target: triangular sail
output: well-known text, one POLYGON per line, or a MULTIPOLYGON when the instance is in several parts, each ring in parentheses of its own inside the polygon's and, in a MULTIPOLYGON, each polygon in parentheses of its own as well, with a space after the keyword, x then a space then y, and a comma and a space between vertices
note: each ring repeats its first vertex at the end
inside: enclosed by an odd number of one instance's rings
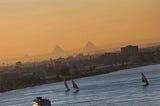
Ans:
POLYGON ((142 82, 146 83, 147 86, 149 84, 148 80, 144 74, 145 73, 140 74, 142 75, 142 82))
POLYGON ((68 92, 70 89, 68 85, 66 80, 64 78, 64 84, 68 92))
POLYGON ((74 88, 79 91, 79 87, 78 86, 73 79, 72 82, 73 88, 74 88))

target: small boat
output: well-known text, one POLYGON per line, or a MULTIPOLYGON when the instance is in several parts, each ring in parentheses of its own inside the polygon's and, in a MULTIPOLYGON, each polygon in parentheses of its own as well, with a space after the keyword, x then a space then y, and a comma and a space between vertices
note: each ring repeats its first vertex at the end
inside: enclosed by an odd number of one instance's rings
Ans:
POLYGON ((33 106, 51 106, 51 101, 48 99, 43 98, 41 97, 37 97, 37 98, 33 100, 33 106))
POLYGON ((142 78, 142 82, 146 83, 145 84, 145 86, 149 85, 149 83, 147 77, 143 74, 145 73, 141 73, 142 78))
POLYGON ((70 91, 70 89, 67 83, 66 79, 64 79, 64 84, 66 88, 66 92, 70 91))
POLYGON ((75 89, 74 93, 75 93, 79 92, 79 88, 75 81, 72 79, 72 84, 74 89, 75 89))

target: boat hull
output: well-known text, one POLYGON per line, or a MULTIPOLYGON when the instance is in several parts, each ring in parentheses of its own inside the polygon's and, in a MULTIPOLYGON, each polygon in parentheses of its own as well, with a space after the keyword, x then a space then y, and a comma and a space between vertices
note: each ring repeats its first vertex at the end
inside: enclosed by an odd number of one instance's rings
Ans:
POLYGON ((51 106, 51 101, 47 99, 43 99, 40 97, 36 98, 38 99, 33 100, 33 106, 51 106))

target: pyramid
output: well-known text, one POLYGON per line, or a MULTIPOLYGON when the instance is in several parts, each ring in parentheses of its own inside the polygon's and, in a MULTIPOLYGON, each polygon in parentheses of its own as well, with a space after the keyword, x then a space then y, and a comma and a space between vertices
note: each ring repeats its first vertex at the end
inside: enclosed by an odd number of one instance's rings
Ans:
POLYGON ((64 55, 65 51, 59 46, 57 44, 54 50, 53 49, 53 54, 57 56, 59 56, 64 55))
POLYGON ((98 48, 91 42, 88 42, 83 49, 86 51, 95 50, 98 48))

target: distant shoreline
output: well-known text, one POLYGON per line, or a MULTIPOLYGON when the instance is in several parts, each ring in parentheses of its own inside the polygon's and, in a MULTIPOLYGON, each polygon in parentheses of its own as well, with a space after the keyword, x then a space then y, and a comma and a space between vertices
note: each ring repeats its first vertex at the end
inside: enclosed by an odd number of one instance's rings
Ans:
MULTIPOLYGON (((135 64, 128 64, 130 65, 125 65, 117 66, 109 67, 106 69, 99 70, 90 72, 87 73, 89 74, 86 74, 74 76, 67 78, 66 77, 67 80, 76 79, 88 77, 93 76, 107 74, 114 72, 121 71, 122 70, 136 68, 146 66, 153 65, 157 65, 155 64, 143 64, 139 65, 135 64)), ((48 83, 54 83, 63 81, 63 78, 62 80, 56 81, 48 81, 48 83)))

